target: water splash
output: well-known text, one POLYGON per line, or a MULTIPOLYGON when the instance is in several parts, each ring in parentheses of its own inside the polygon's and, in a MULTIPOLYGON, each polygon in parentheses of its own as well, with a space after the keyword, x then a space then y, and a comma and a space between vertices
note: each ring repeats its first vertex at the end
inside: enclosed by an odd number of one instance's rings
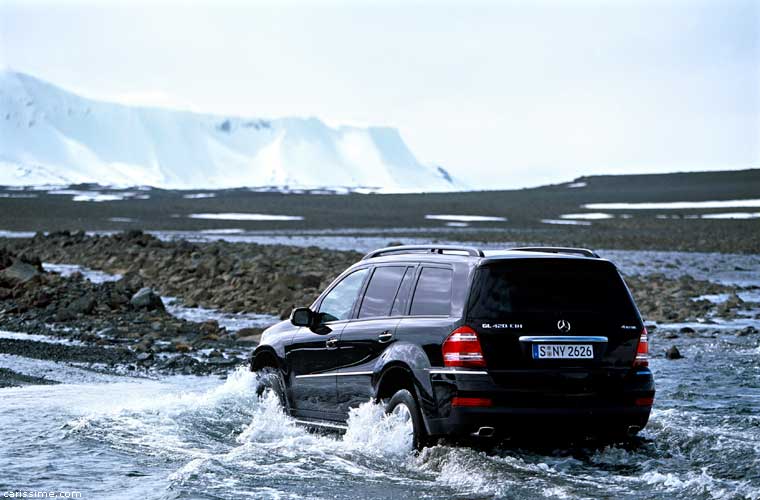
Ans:
MULTIPOLYGON (((230 374, 224 382, 206 377, 169 377, 159 380, 98 380, 70 385, 14 389, 13 405, 0 407, 0 420, 17 423, 39 415, 63 424, 61 436, 31 434, 16 456, 0 457, 0 466, 10 478, 39 477, 52 462, 45 460, 35 469, 19 459, 42 446, 52 449, 95 450, 71 460, 59 453, 54 457, 56 469, 84 478, 97 477, 104 491, 121 491, 125 483, 131 496, 142 498, 323 498, 388 497, 451 498, 638 498, 642 497, 735 498, 759 499, 757 468, 760 458, 760 389, 757 385, 757 339, 731 336, 706 343, 699 339, 680 339, 688 358, 677 363, 658 358, 651 360, 659 381, 658 403, 641 441, 614 446, 591 445, 572 449, 520 449, 508 446, 487 451, 439 444, 413 454, 408 434, 395 418, 386 416, 383 406, 368 402, 351 412, 345 435, 311 433, 286 416, 273 393, 257 396, 258 378, 243 367, 230 374), (707 382, 695 367, 715 366, 707 382), (144 478, 127 483, 119 472, 127 462, 129 477, 144 478), (30 407, 40 408, 34 413, 24 413, 30 407)), ((0 437, 20 439, 5 427, 0 437)))
POLYGON ((412 436, 399 415, 386 415, 384 405, 369 401, 350 411, 348 422, 348 429, 343 437, 343 443, 350 449, 369 454, 380 454, 387 457, 407 457, 413 449, 412 436))

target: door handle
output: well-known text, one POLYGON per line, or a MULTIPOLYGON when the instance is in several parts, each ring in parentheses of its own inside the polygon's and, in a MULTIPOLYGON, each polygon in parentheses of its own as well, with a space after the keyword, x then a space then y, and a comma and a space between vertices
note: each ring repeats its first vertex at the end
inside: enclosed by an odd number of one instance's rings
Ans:
POLYGON ((390 331, 386 331, 378 335, 378 338, 380 342, 387 342, 393 339, 393 333, 389 332, 390 331))
POLYGON ((327 340, 326 341, 326 347, 329 349, 335 349, 337 346, 338 342, 338 338, 331 338, 327 340))

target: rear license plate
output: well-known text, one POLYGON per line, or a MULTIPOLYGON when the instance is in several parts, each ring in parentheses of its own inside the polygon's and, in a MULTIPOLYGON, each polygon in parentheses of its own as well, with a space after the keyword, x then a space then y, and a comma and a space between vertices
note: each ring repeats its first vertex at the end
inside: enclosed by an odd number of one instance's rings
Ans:
POLYGON ((533 344, 533 359, 594 359, 593 346, 589 344, 533 344))

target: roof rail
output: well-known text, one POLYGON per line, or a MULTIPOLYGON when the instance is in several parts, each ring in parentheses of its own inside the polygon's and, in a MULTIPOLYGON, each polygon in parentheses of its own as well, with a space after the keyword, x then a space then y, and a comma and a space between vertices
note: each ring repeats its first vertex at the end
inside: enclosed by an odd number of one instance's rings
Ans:
POLYGON ((516 251, 538 252, 551 253, 558 253, 579 255, 592 258, 600 258, 600 256, 595 252, 591 250, 582 248, 562 247, 516 247, 509 250, 516 251))
POLYGON ((364 256, 362 260, 366 260, 384 255, 398 253, 423 253, 425 252, 439 254, 458 252, 463 252, 470 256, 480 257, 484 257, 483 251, 474 247, 449 245, 401 245, 399 246, 388 247, 372 251, 364 256))

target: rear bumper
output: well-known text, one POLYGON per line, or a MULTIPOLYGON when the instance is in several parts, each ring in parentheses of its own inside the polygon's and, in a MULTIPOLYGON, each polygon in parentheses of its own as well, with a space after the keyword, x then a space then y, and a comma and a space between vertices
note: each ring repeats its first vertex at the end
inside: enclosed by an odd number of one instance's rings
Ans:
POLYGON ((552 374, 550 380, 540 374, 518 374, 514 382, 524 379, 522 383, 506 384, 503 377, 499 377, 501 383, 497 384, 491 374, 480 372, 475 374, 459 373, 447 374, 438 372, 430 374, 434 401, 423 405, 423 414, 429 433, 434 436, 471 436, 481 428, 492 428, 495 436, 518 437, 528 432, 540 432, 542 436, 555 434, 568 435, 606 435, 641 429, 647 424, 652 408, 645 401, 655 397, 653 374, 647 368, 611 378, 609 373, 585 374, 574 373, 552 374), (452 400, 455 396, 459 398, 487 398, 491 406, 452 406, 452 400))
POLYGON ((600 436, 623 433, 629 430, 638 431, 646 426, 651 411, 651 407, 585 408, 581 409, 561 407, 549 408, 523 408, 492 407, 488 408, 456 408, 451 411, 448 417, 427 419, 428 432, 434 436, 474 436, 483 428, 493 429, 487 433, 496 437, 528 437, 524 433, 539 433, 539 437, 556 436, 600 436))

